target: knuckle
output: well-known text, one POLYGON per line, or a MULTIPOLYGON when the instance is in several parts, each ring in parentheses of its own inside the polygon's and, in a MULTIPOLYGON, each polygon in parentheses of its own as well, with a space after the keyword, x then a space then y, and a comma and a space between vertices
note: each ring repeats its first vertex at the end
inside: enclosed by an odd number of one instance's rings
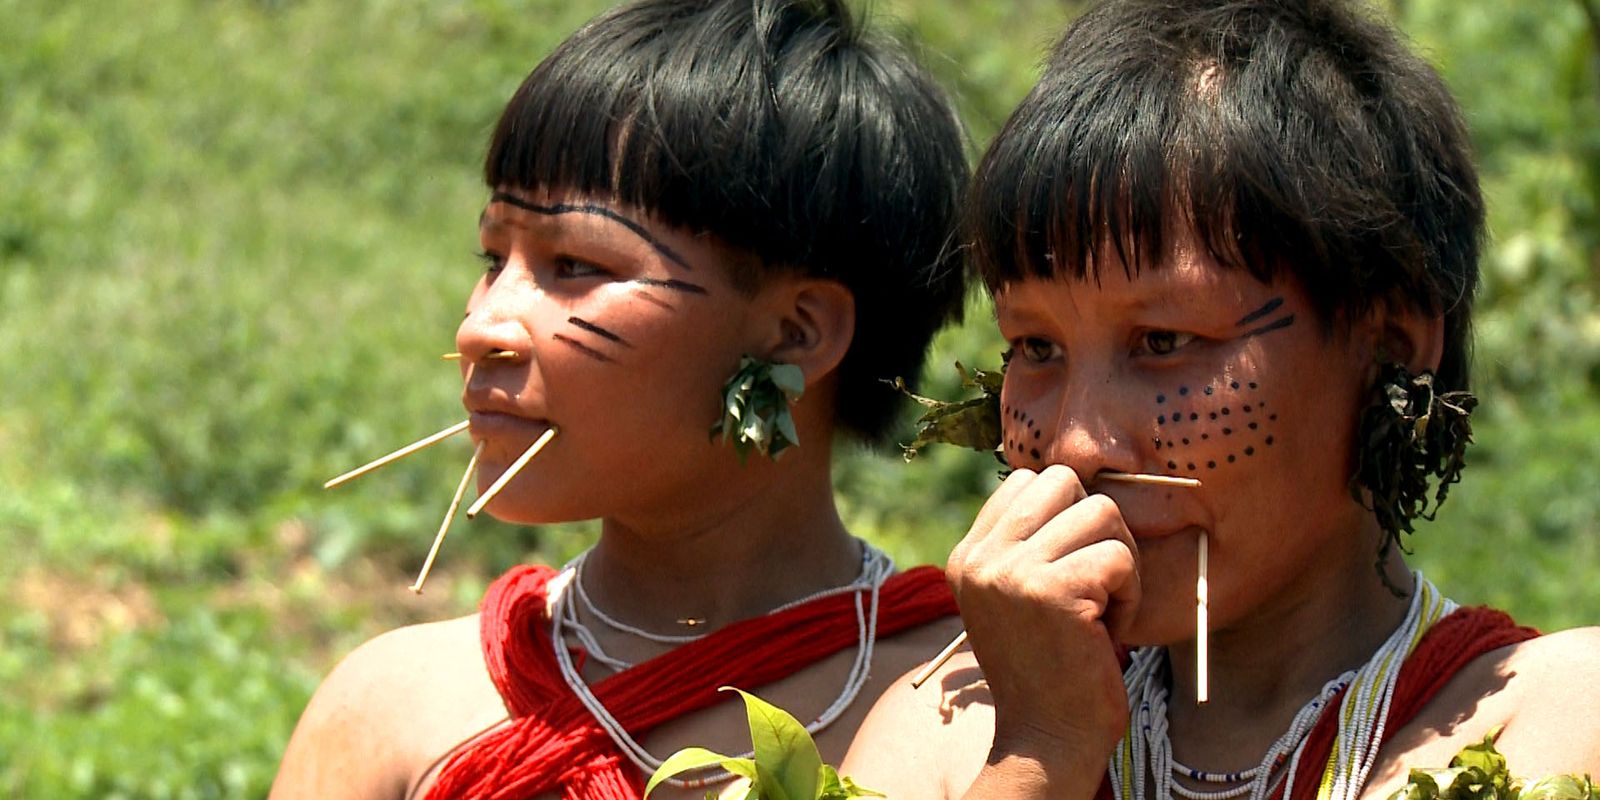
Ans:
POLYGON ((1099 526, 1121 527, 1123 523, 1120 509, 1110 497, 1102 494, 1088 495, 1077 504, 1086 520, 1099 526))

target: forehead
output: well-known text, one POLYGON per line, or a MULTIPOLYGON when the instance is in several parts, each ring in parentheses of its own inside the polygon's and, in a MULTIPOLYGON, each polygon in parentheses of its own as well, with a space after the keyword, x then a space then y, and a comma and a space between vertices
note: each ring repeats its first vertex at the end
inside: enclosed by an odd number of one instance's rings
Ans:
POLYGON ((1159 263, 1127 266, 1110 247, 1103 250, 1098 264, 1083 277, 1029 278, 1008 283, 995 294, 997 310, 1024 309, 1043 304, 1066 305, 1079 315, 1094 316, 1154 308, 1178 310, 1205 310, 1215 307, 1230 308, 1272 288, 1246 271, 1227 267, 1218 263, 1189 236, 1176 241, 1159 263))

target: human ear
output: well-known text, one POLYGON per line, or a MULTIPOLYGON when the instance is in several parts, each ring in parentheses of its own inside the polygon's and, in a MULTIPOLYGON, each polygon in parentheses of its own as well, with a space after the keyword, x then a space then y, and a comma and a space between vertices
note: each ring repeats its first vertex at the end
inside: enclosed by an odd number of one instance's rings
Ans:
POLYGON ((855 301, 852 291, 836 281, 812 278, 794 278, 773 286, 763 339, 766 343, 764 356, 769 360, 795 365, 801 368, 808 386, 813 385, 836 369, 849 349, 855 330, 855 301))
POLYGON ((1442 314, 1430 313, 1422 309, 1397 307, 1390 303, 1374 311, 1371 317, 1374 361, 1402 363, 1411 373, 1437 372, 1443 357, 1445 321, 1442 314))

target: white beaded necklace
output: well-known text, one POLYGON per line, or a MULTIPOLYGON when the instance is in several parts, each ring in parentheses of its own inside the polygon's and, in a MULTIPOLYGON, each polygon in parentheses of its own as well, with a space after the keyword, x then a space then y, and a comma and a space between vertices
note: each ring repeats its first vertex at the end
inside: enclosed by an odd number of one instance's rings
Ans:
MULTIPOLYGON (((648 775, 660 767, 662 760, 651 754, 629 734, 596 696, 582 677, 564 638, 571 633, 586 650, 589 656, 616 670, 626 669, 632 665, 604 655, 592 633, 578 618, 571 597, 583 593, 577 586, 578 570, 588 552, 570 562, 549 584, 552 645, 561 675, 569 688, 627 757, 648 775)), ((876 637, 881 585, 895 572, 894 562, 884 553, 862 540, 861 572, 851 583, 813 593, 767 612, 774 614, 826 597, 843 594, 854 594, 858 631, 858 645, 855 659, 840 694, 806 729, 813 735, 829 726, 851 705, 868 678, 876 637)), ((691 779, 668 779, 666 783, 683 788, 700 788, 733 779, 735 775, 712 766, 713 774, 691 779)), ((619 622, 619 629, 632 634, 632 627, 619 622)), ((613 622, 597 614, 609 626, 613 622)), ((746 753, 739 757, 750 758, 754 753, 746 753)))
POLYGON ((1135 652, 1125 678, 1131 713, 1129 729, 1114 751, 1109 768, 1115 800, 1146 800, 1146 786, 1154 788, 1154 800, 1170 800, 1174 795, 1189 800, 1265 800, 1281 781, 1285 800, 1292 796, 1294 780, 1307 738, 1330 699, 1349 686, 1339 707, 1339 726, 1332 753, 1323 771, 1318 800, 1355 800, 1369 775, 1385 733, 1386 720, 1400 668, 1426 630, 1457 607, 1416 571, 1414 593, 1405 618, 1387 640, 1359 670, 1347 672, 1330 681, 1296 713, 1287 730, 1269 747, 1258 766, 1235 773, 1213 773, 1182 765, 1173 760, 1167 724, 1167 659, 1164 647, 1143 648, 1135 652), (1173 779, 1179 776, 1227 788, 1219 790, 1194 790, 1173 779))

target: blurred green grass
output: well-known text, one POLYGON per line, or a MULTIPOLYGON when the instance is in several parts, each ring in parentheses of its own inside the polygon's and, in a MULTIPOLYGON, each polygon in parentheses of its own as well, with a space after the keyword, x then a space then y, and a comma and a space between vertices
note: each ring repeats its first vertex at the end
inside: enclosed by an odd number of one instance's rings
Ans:
MULTIPOLYGON (((456 539, 424 599, 403 591, 427 544, 460 454, 415 457, 333 495, 317 488, 328 475, 460 417, 453 368, 440 365, 476 265, 477 160, 499 107, 539 56, 605 2, 139 2, 98 0, 66 4, 0 3, 0 311, 0 580, 11 589, 0 600, 0 794, 9 797, 207 798, 263 796, 292 723, 320 675, 356 643, 386 627, 470 611, 486 580, 520 559, 564 560, 591 539, 588 525, 532 530, 483 522, 456 539)), ((1469 475, 1437 522, 1416 538, 1417 562, 1459 600, 1496 603, 1541 626, 1560 627, 1600 620, 1600 321, 1594 297, 1600 281, 1600 108, 1595 51, 1578 8, 1398 0, 1388 6, 1451 78, 1475 129, 1494 215, 1479 363, 1485 406, 1469 475)), ((916 37, 926 59, 957 92, 978 146, 1032 82, 1038 53, 1078 3, 887 0, 874 7, 881 24, 916 37)), ((904 467, 892 456, 849 453, 837 479, 848 522, 906 563, 942 560, 993 483, 995 465, 986 457, 945 449, 904 467)), ((933 393, 954 394, 952 360, 992 366, 1000 349, 980 303, 965 327, 942 334, 930 371, 933 393)))

